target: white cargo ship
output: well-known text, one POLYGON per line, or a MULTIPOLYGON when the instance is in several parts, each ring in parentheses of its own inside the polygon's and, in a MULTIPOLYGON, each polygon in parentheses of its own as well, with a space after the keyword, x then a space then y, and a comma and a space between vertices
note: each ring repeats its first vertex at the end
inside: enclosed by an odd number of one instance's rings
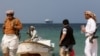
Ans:
POLYGON ((49 19, 45 19, 45 23, 48 24, 52 24, 53 22, 53 20, 49 19))

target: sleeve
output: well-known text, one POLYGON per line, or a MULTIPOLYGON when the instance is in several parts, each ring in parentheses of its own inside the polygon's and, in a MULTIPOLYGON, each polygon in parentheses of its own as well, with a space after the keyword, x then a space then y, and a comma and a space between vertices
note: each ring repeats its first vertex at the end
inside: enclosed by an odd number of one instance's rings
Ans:
POLYGON ((86 27, 86 31, 87 35, 89 35, 93 34, 96 30, 96 22, 93 20, 89 20, 87 23, 86 27))
POLYGON ((22 29, 22 24, 19 19, 16 19, 16 29, 20 29, 18 30, 22 29))
POLYGON ((67 34, 67 29, 65 28, 63 28, 63 34, 67 34))

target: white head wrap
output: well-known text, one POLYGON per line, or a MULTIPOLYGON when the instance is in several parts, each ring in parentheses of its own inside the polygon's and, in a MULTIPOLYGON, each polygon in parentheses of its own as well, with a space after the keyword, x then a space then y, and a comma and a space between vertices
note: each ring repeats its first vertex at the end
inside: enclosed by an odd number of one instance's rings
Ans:
POLYGON ((92 18, 94 15, 94 13, 90 11, 85 11, 85 14, 87 14, 91 16, 92 18))
POLYGON ((14 14, 14 11, 12 10, 8 10, 7 9, 6 14, 14 14))
POLYGON ((34 28, 35 30, 35 27, 34 26, 30 26, 30 28, 34 28))

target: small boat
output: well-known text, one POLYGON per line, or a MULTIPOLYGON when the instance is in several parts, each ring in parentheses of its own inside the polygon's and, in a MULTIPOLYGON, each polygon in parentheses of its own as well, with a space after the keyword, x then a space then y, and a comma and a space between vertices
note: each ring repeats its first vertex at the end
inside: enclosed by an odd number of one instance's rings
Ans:
POLYGON ((18 47, 17 54, 17 56, 54 56, 54 51, 53 53, 54 49, 54 44, 53 42, 52 44, 50 40, 42 40, 44 39, 34 42, 30 41, 31 40, 26 40, 20 43, 18 47))

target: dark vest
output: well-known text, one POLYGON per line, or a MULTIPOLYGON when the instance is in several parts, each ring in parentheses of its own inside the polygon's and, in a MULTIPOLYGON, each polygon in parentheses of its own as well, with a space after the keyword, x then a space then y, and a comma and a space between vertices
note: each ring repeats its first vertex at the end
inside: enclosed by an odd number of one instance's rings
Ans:
MULTIPOLYGON (((65 26, 67 27, 63 27, 67 29, 67 33, 65 37, 62 41, 60 46, 65 46, 74 45, 75 44, 75 40, 73 34, 73 29, 69 26, 65 26)), ((63 32, 63 29, 61 31, 60 38, 60 40, 63 32)))

